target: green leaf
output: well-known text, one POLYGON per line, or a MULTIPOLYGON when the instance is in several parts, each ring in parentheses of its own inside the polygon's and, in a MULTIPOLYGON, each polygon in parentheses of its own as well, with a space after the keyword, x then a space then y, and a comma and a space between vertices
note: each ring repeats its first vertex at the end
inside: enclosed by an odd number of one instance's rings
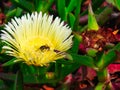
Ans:
POLYGON ((120 0, 107 0, 107 2, 111 4, 117 8, 119 11, 120 9, 120 0))
POLYGON ((52 4, 53 4, 54 0, 47 0, 49 1, 43 0, 34 0, 34 2, 35 10, 39 12, 42 11, 43 13, 48 11, 48 8, 49 10, 52 4))
POLYGON ((1 53, 3 49, 1 48, 5 45, 4 44, 0 38, 0 51, 1 53))
POLYGON ((42 66, 44 67, 37 66, 37 67, 32 65, 28 65, 24 63, 21 64, 21 69, 22 73, 26 74, 24 75, 33 74, 37 74, 37 75, 41 74, 45 74, 47 72, 47 68, 49 67, 42 66))
MULTIPOLYGON (((77 4, 76 5, 75 14, 76 20, 77 18, 80 13, 81 6, 82 0, 77 0, 76 2, 77 4)), ((78 19, 79 19, 79 18, 78 17, 78 19)))
POLYGON ((22 72, 23 73, 25 74, 23 75, 31 74, 35 74, 36 70, 35 70, 34 66, 30 65, 29 67, 27 64, 23 63, 21 63, 20 69, 22 72))
POLYGON ((17 9, 14 9, 10 11, 6 14, 7 19, 8 19, 15 16, 17 9))
POLYGON ((80 43, 79 38, 78 40, 75 36, 73 39, 74 42, 72 47, 69 51, 69 52, 74 53, 78 53, 79 45, 80 43))
POLYGON ((75 20, 75 16, 71 13, 69 13, 68 16, 68 22, 71 28, 73 29, 74 24, 75 20))
POLYGON ((104 86, 104 83, 100 83, 102 82, 98 83, 96 87, 95 86, 95 90, 102 90, 104 86))
POLYGON ((81 7, 82 0, 77 0, 77 5, 75 9, 75 21, 74 25, 73 30, 78 31, 79 22, 80 14, 79 16, 81 7))
POLYGON ((90 48, 90 49, 87 50, 87 54, 90 56, 95 57, 97 52, 99 52, 95 49, 90 48))
POLYGON ((115 46, 114 46, 113 50, 119 51, 120 53, 120 43, 119 43, 115 46))
MULTIPOLYGON (((35 74, 32 74, 24 75, 24 72, 23 75, 24 84, 39 84, 52 83, 58 82, 58 79, 57 78, 53 79, 49 79, 49 82, 48 79, 44 78, 47 76, 43 75, 39 75, 39 76, 35 74)), ((17 75, 13 74, 8 73, 10 74, 6 73, 0 73, 0 79, 7 81, 9 81, 14 82, 16 78, 16 76, 17 75)), ((13 90, 13 89, 12 88, 12 90, 13 90)))
POLYGON ((40 10, 41 12, 45 4, 45 1, 41 0, 34 0, 34 2, 35 10, 39 12, 40 10))
POLYGON ((83 65, 96 69, 96 67, 94 63, 94 59, 89 56, 83 55, 71 54, 73 58, 73 60, 81 65, 83 65))
POLYGON ((23 10, 22 9, 18 7, 19 8, 16 8, 12 10, 8 11, 8 13, 6 15, 7 18, 6 18, 8 22, 12 17, 16 16, 17 17, 21 15, 23 10))
POLYGON ((16 77, 14 85, 14 90, 23 90, 23 76, 21 72, 19 71, 18 70, 16 77))
POLYGON ((67 53, 65 58, 68 60, 71 60, 72 62, 73 59, 71 55, 67 53))
POLYGON ((116 55, 115 50, 110 50, 110 51, 106 53, 108 54, 103 53, 102 52, 100 56, 102 57, 100 57, 98 56, 99 59, 96 63, 98 68, 100 69, 104 69, 106 67, 116 59, 116 55))
POLYGON ((12 65, 19 62, 20 61, 22 61, 16 58, 14 58, 10 60, 9 61, 4 63, 5 64, 2 64, 3 67, 12 65))
POLYGON ((114 50, 111 50, 103 57, 104 63, 103 67, 106 67, 116 59, 116 54, 114 50))
POLYGON ((58 78, 58 79, 62 79, 67 75, 73 72, 81 66, 82 65, 78 63, 71 60, 70 60, 60 59, 62 60, 57 60, 56 62, 56 66, 55 70, 56 68, 55 73, 58 78))
POLYGON ((11 0, 11 1, 23 9, 27 10, 27 11, 31 12, 35 10, 34 7, 34 5, 30 2, 29 2, 26 0, 11 0))
POLYGON ((67 64, 69 65, 65 64, 62 64, 61 72, 61 76, 59 77, 63 78, 67 75, 73 72, 78 69, 81 65, 82 64, 80 64, 76 62, 77 63, 67 64))
POLYGON ((112 12, 113 11, 111 7, 105 7, 103 10, 103 7, 99 13, 98 13, 97 17, 97 21, 99 25, 104 25, 110 18, 110 16, 112 12), (106 18, 105 19, 105 17, 106 17, 106 18))
POLYGON ((67 19, 65 9, 66 8, 65 5, 65 0, 57 0, 57 4, 55 5, 57 5, 57 9, 58 13, 62 20, 66 20, 67 19))
POLYGON ((98 52, 96 58, 95 63, 98 68, 104 68, 101 66, 105 63, 104 62, 103 58, 105 54, 104 55, 104 51, 100 52, 98 52))
POLYGON ((115 0, 106 0, 107 2, 113 5, 115 5, 115 0))
POLYGON ((28 82, 32 83, 42 83, 46 82, 47 78, 46 79, 46 74, 51 67, 53 70, 53 66, 52 68, 50 63, 49 67, 43 66, 44 67, 30 65, 28 66, 27 64, 23 63, 22 62, 21 67, 20 69, 23 74, 25 83, 30 83, 28 82), (32 78, 31 79, 31 77, 32 77, 32 78), (34 81, 35 82, 33 82, 33 81, 34 81))
POLYGON ((66 7, 66 12, 69 13, 74 10, 74 9, 77 5, 79 1, 80 0, 71 0, 67 8, 66 7))
POLYGON ((91 4, 89 4, 89 8, 88 19, 88 30, 93 30, 97 31, 99 28, 98 24, 97 23, 96 19, 92 10, 91 4))
POLYGON ((120 0, 114 0, 117 8, 118 8, 119 11, 120 9, 120 0))
POLYGON ((81 35, 79 33, 75 32, 73 32, 75 38, 78 39, 79 43, 82 42, 82 38, 83 39, 81 35))
POLYGON ((15 16, 17 17, 21 15, 23 11, 22 9, 18 7, 16 11, 16 15, 15 16))
POLYGON ((48 0, 46 3, 45 7, 43 8, 43 12, 45 12, 49 10, 53 4, 54 0, 48 0))

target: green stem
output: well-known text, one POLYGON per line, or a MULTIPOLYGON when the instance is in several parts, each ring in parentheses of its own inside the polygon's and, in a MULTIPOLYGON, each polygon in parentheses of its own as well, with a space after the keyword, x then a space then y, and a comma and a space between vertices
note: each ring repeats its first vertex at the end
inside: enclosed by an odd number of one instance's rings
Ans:
POLYGON ((112 85, 110 81, 110 77, 108 72, 106 68, 103 69, 99 71, 97 71, 98 80, 99 82, 95 88, 95 90, 113 90, 112 85))

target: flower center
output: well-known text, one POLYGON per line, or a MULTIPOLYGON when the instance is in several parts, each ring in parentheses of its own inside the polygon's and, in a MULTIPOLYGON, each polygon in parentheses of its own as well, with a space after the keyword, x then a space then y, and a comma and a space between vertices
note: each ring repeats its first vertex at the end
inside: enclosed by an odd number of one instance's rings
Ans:
POLYGON ((30 48, 31 49, 32 48, 34 50, 38 50, 38 49, 42 51, 47 50, 45 49, 49 50, 50 48, 50 50, 54 48, 53 44, 51 42, 48 38, 40 37, 33 37, 35 38, 31 38, 25 41, 25 44, 24 42, 23 47, 26 49, 30 48), (27 46, 26 47, 26 45, 27 45, 27 46))
POLYGON ((37 67, 37 65, 41 65, 41 67, 44 63, 44 65, 52 61, 53 61, 58 58, 62 56, 56 55, 59 53, 55 52, 55 51, 54 47, 50 40, 48 38, 40 37, 34 37, 36 38, 31 38, 27 40, 23 43, 22 43, 21 47, 21 51, 19 52, 21 52, 19 56, 25 60, 27 64, 35 64, 37 67))

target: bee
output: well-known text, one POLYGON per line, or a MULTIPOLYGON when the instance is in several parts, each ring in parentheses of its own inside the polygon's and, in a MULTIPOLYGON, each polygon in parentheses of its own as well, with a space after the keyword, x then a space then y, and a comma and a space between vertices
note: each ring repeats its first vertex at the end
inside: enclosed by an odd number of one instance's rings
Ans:
POLYGON ((54 52, 59 53, 61 51, 57 50, 54 50, 54 52))
POLYGON ((44 45, 39 48, 41 51, 49 51, 50 49, 51 48, 47 45, 44 45))

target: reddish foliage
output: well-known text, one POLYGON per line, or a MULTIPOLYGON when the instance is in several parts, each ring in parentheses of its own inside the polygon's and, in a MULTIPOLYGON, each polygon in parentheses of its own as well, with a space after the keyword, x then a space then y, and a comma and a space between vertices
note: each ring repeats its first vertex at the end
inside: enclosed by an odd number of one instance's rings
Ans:
POLYGON ((108 67, 108 72, 112 74, 116 72, 120 72, 120 64, 110 64, 108 67))
POLYGON ((82 33, 83 41, 80 45, 79 48, 80 51, 85 52, 87 48, 93 48, 98 50, 99 51, 103 50, 105 46, 109 43, 115 43, 120 41, 120 40, 119 36, 118 38, 119 34, 114 34, 111 28, 101 28, 97 31, 91 30, 92 31, 87 31, 82 33))
POLYGON ((67 75, 64 79, 64 84, 69 84, 73 82, 73 78, 72 74, 67 75))
POLYGON ((109 71, 111 78, 112 84, 115 90, 120 90, 120 64, 110 64, 108 67, 108 71, 109 71))
POLYGON ((2 13, 0 13, 0 25, 2 25, 4 23, 5 19, 5 15, 2 13))

